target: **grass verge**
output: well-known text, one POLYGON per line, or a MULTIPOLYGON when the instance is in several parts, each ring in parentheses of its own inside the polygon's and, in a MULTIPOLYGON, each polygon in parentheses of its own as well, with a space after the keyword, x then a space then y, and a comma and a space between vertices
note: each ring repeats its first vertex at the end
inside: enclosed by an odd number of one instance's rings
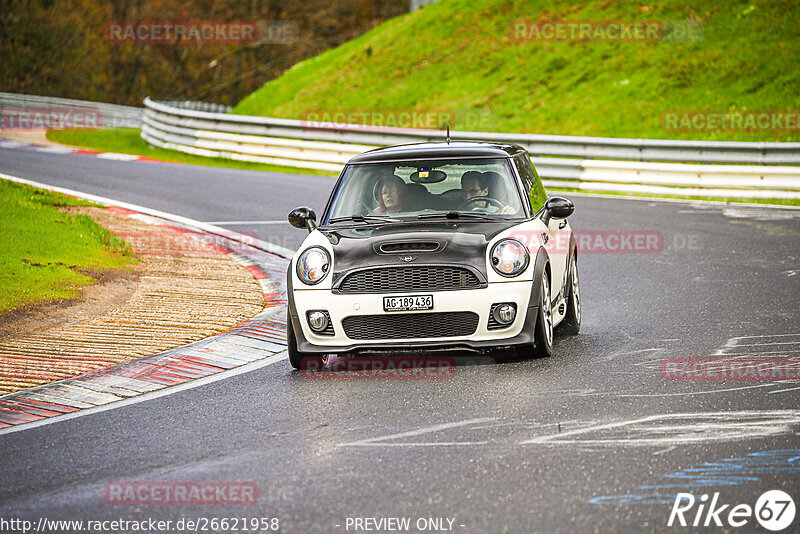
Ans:
POLYGON ((95 283, 92 274, 103 270, 124 268, 137 261, 133 256, 129 245, 98 224, 90 216, 65 213, 58 208, 77 206, 98 206, 92 203, 21 184, 0 180, 0 197, 3 207, 0 213, 0 283, 4 290, 0 293, 0 314, 30 304, 55 300, 80 298, 83 287, 95 283))
POLYGON ((789 206, 800 206, 800 199, 766 198, 749 198, 727 197, 711 197, 679 195, 658 195, 639 193, 600 191, 595 191, 573 188, 561 188, 549 187, 547 189, 548 193, 582 193, 596 195, 619 196, 623 197, 660 198, 665 198, 683 200, 693 200, 719 202, 734 204, 738 203, 789 206))
POLYGON ((262 171, 329 176, 334 176, 338 173, 291 167, 245 162, 223 158, 213 158, 186 154, 180 151, 149 146, 140 136, 140 130, 135 128, 114 128, 97 130, 83 129, 61 130, 51 130, 46 133, 47 139, 62 144, 86 148, 100 152, 110 152, 142 156, 162 161, 188 164, 262 171))

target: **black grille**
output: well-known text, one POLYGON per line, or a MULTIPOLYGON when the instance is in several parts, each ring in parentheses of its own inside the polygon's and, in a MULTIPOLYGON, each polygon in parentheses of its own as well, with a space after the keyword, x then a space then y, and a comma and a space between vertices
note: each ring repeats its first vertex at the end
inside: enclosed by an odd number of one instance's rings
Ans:
POLYGON ((439 243, 435 242, 400 242, 396 243, 385 243, 379 246, 379 250, 384 253, 390 254, 392 253, 415 252, 433 252, 439 249, 439 243))
POLYGON ((426 313, 350 316, 345 318, 342 322, 345 333, 350 339, 399 339, 447 337, 472 335, 478 327, 479 316, 472 312, 444 312, 440 313, 426 313))
POLYGON ((447 266, 410 266, 406 267, 379 268, 365 270, 353 273, 345 277, 338 289, 344 293, 366 293, 400 291, 451 290, 476 289, 482 287, 481 282, 473 272, 466 268, 447 266))

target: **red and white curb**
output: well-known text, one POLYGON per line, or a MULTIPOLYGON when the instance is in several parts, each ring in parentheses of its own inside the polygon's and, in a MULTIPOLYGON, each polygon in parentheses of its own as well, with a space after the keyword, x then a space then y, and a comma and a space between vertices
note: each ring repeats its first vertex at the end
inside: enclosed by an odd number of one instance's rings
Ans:
POLYGON ((226 332, 191 344, 148 357, 85 374, 80 376, 20 391, 0 397, 0 434, 27 428, 146 400, 245 372, 286 359, 286 299, 285 272, 290 251, 239 233, 180 217, 87 194, 0 174, 0 178, 57 191, 110 206, 116 211, 149 223, 165 226, 202 241, 228 254, 251 273, 261 285, 266 303, 263 311, 226 332))
POLYGON ((18 141, 0 139, 0 148, 9 149, 21 149, 44 153, 81 155, 88 156, 93 156, 102 159, 118 161, 136 161, 145 162, 174 163, 166 161, 136 155, 115 153, 111 152, 102 152, 60 145, 40 145, 18 141))

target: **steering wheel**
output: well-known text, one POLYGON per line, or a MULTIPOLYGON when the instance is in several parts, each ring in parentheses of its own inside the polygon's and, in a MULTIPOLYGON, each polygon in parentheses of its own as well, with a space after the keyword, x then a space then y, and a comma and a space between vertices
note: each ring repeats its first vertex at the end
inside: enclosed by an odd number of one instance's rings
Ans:
POLYGON ((486 196, 477 196, 479 197, 474 197, 463 202, 459 205, 458 209, 464 209, 471 204, 476 202, 483 201, 487 202, 501 210, 505 207, 505 204, 493 198, 486 196))

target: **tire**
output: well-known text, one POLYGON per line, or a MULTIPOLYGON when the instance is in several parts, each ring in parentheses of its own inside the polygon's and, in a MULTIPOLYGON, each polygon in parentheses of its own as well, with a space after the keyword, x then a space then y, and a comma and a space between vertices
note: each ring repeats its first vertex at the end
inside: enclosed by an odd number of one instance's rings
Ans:
POLYGON ((534 329, 534 344, 519 348, 518 351, 519 356, 526 358, 533 357, 548 357, 552 355, 553 341, 553 324, 552 307, 550 291, 550 282, 547 273, 543 272, 542 278, 539 303, 536 323, 534 329))
POLYGON ((570 267, 570 274, 568 286, 567 311, 560 330, 563 333, 569 335, 576 335, 579 333, 581 324, 581 305, 579 283, 576 254, 573 254, 570 267))
POLYGON ((311 370, 319 370, 323 368, 327 362, 327 358, 323 355, 304 353, 298 350, 296 338, 294 334, 291 318, 287 315, 287 339, 289 362, 294 369, 311 370))

